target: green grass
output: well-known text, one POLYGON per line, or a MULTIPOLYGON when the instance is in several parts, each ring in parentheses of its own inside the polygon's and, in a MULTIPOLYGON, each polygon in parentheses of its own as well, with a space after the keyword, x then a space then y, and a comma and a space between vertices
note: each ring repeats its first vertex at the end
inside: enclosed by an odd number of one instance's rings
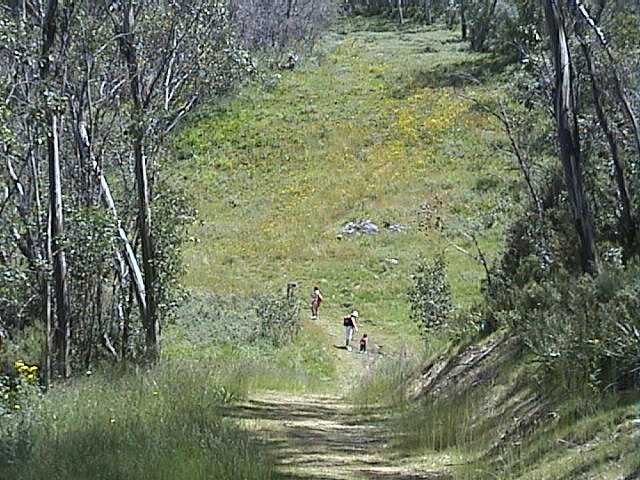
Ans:
MULTIPOLYGON (((434 88, 420 84, 426 72, 485 58, 465 52, 453 33, 419 29, 399 34, 395 32, 356 32, 329 40, 318 66, 311 61, 294 72, 283 73, 275 85, 267 90, 262 83, 247 87, 233 100, 215 107, 182 133, 177 143, 182 158, 191 158, 187 168, 187 188, 198 196, 199 223, 193 230, 194 241, 184 250, 189 270, 184 280, 188 287, 221 293, 246 294, 281 290, 288 281, 297 281, 305 293, 318 283, 327 296, 326 310, 337 318, 344 309, 355 306, 374 324, 383 325, 388 337, 399 331, 403 337, 417 338, 417 331, 408 321, 408 307, 405 294, 416 258, 445 251, 456 303, 464 307, 479 299, 479 282, 483 275, 479 265, 450 246, 451 240, 472 251, 468 241, 456 234, 466 217, 479 218, 490 210, 511 176, 504 161, 490 145, 499 135, 493 121, 478 112, 452 87, 434 88), (338 232, 345 222, 368 217, 377 223, 396 222, 410 227, 404 234, 385 232, 373 237, 341 238, 338 232), (478 189, 484 178, 498 183, 494 189, 478 189)), ((481 234, 482 247, 493 253, 498 247, 499 228, 481 234)), ((481 86, 464 92, 470 95, 486 94, 481 86)))
POLYGON ((349 398, 358 409, 365 411, 372 408, 381 407, 398 409, 407 406, 407 397, 410 381, 415 375, 422 363, 422 356, 403 348, 400 353, 390 359, 379 359, 369 367, 360 380, 349 393, 349 398))
POLYGON ((50 392, 30 414, 34 421, 23 433, 23 442, 32 447, 23 449, 21 455, 2 461, 2 477, 20 480, 28 480, 145 479, 189 480, 202 479, 276 479, 272 461, 249 435, 232 422, 224 418, 222 409, 227 403, 242 398, 247 392, 248 384, 245 376, 238 374, 243 365, 234 363, 195 363, 183 361, 178 364, 164 364, 151 371, 128 372, 121 376, 116 375, 85 379, 77 384, 50 392))

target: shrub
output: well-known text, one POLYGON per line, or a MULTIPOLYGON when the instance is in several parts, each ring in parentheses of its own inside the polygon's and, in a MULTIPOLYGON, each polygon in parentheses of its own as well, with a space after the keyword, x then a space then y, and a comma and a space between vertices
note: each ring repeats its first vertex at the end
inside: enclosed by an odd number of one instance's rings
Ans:
POLYGON ((610 267, 594 278, 587 276, 578 277, 563 271, 542 282, 532 282, 522 289, 514 292, 514 309, 503 317, 547 370, 553 373, 555 378, 564 379, 568 388, 587 386, 598 392, 612 387, 627 388, 637 383, 636 372, 640 364, 640 280, 638 268, 634 266, 627 267, 610 267))
POLYGON ((451 288, 446 276, 446 266, 443 256, 438 256, 431 262, 420 261, 415 272, 412 276, 413 284, 409 290, 408 295, 411 306, 411 316, 420 326, 424 335, 443 326, 446 322, 453 309, 451 288))
POLYGON ((257 338, 266 340, 277 347, 283 346, 291 342, 300 331, 302 326, 300 316, 300 311, 299 304, 295 298, 281 298, 265 296, 257 298, 254 302, 257 315, 259 321, 258 326, 257 338))

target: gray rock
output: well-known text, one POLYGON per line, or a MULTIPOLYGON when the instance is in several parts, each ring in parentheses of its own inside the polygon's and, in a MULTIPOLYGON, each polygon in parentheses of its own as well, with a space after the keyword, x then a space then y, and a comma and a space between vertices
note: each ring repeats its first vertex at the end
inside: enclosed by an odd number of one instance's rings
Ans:
MULTIPOLYGON (((341 234, 353 236, 362 235, 375 235, 380 233, 380 227, 370 219, 363 219, 360 220, 349 222, 344 225, 341 230, 341 234)), ((390 232, 395 233, 401 233, 407 230, 408 226, 398 223, 384 222, 383 227, 390 232)))
POLYGON ((392 223, 386 222, 385 224, 385 228, 391 232, 396 233, 401 233, 407 230, 408 228, 407 226, 402 224, 396 223, 392 223))
POLYGON ((374 235, 379 233, 379 227, 372 221, 368 219, 360 220, 359 221, 349 222, 342 227, 341 232, 344 235, 374 235))

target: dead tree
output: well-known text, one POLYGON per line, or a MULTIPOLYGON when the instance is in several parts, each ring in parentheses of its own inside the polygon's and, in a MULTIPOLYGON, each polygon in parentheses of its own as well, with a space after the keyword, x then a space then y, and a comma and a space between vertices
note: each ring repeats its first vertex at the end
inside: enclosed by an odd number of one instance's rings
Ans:
POLYGON ((543 0, 543 3, 555 73, 555 86, 554 95, 555 105, 556 127, 559 144, 559 155, 564 172, 565 184, 568 194, 573 219, 576 231, 580 240, 580 257, 582 269, 585 273, 594 274, 598 272, 598 267, 593 220, 593 215, 588 204, 584 187, 583 174, 583 162, 575 103, 574 78, 571 56, 568 42, 563 13, 556 0, 543 0))

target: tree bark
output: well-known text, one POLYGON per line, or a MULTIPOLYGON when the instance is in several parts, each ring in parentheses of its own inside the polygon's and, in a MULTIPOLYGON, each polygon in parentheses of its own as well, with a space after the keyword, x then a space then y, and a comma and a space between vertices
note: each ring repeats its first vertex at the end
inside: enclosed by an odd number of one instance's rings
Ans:
POLYGON ((580 253, 582 270, 586 273, 597 274, 598 268, 592 213, 588 205, 584 188, 583 179, 582 155, 574 97, 573 84, 573 73, 570 52, 562 13, 556 0, 543 0, 543 4, 550 41, 550 48, 553 56, 555 73, 555 105, 556 125, 560 150, 560 159, 563 166, 565 181, 574 222, 580 241, 580 253))
POLYGON ((50 122, 50 129, 48 133, 48 147, 49 165, 51 238, 53 267, 55 287, 56 311, 55 345, 57 353, 57 372, 63 378, 69 378, 71 374, 70 357, 70 343, 71 339, 68 290, 66 281, 67 273, 66 258, 63 241, 64 235, 64 222, 62 196, 60 159, 58 129, 58 117, 54 114, 49 114, 50 122))
POLYGON ((142 251, 146 304, 145 324, 147 356, 149 360, 153 361, 157 359, 160 353, 159 330, 159 323, 157 315, 156 294, 156 273, 154 263, 155 252, 151 224, 151 199, 144 145, 145 136, 144 131, 144 107, 139 65, 135 44, 134 31, 135 14, 132 2, 128 2, 127 8, 123 11, 123 19, 120 40, 121 51, 127 66, 130 94, 133 105, 131 114, 132 126, 132 147, 135 164, 135 171, 138 200, 138 220, 142 251))
POLYGON ((620 157, 617 143, 604 109, 602 98, 602 93, 598 83, 597 76, 589 48, 584 39, 579 38, 591 82, 594 105, 600 126, 607 140, 611 156, 621 213, 619 221, 620 225, 620 230, 627 250, 631 248, 634 244, 636 235, 630 198, 629 196, 623 162, 620 157))

